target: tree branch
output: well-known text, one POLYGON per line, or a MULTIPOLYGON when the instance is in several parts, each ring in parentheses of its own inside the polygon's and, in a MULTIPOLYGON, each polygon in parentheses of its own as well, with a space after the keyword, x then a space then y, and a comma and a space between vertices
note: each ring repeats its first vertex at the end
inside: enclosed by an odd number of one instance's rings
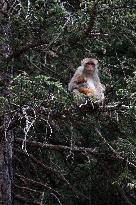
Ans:
POLYGON ((20 195, 14 195, 14 197, 15 199, 23 202, 26 203, 33 205, 41 205, 41 203, 33 200, 34 201, 27 199, 29 198, 26 198, 20 195))
POLYGON ((70 183, 62 173, 50 167, 49 167, 39 160, 35 158, 32 154, 29 153, 29 155, 24 151, 23 150, 15 149, 16 152, 20 152, 26 155, 26 157, 28 157, 32 159, 37 165, 38 163, 38 166, 40 166, 47 171, 49 172, 47 173, 53 174, 57 176, 57 178, 61 179, 65 184, 66 182, 66 185, 70 188, 77 198, 78 198, 79 195, 87 199, 88 199, 83 193, 78 190, 72 185, 70 183))
MULTIPOLYGON (((57 145, 48 144, 44 144, 40 142, 34 141, 30 141, 26 140, 26 144, 31 146, 34 147, 40 148, 43 149, 47 149, 55 151, 72 151, 76 153, 77 152, 85 152, 92 155, 93 156, 98 159, 102 159, 104 158, 105 160, 105 157, 103 153, 99 153, 96 149, 81 147, 73 146, 72 148, 67 146, 57 145)), ((120 162, 124 165, 125 161, 126 163, 126 158, 121 157, 118 152, 114 151, 111 156, 107 155, 109 156, 106 155, 106 159, 110 159, 111 160, 116 159, 120 160, 120 162)), ((134 165, 131 161, 130 163, 127 159, 127 164, 128 168, 132 171, 136 171, 136 165, 134 165)), ((17 143, 22 144, 23 140, 24 139, 18 138, 14 141, 17 143)))
POLYGON ((23 183, 25 181, 26 183, 26 181, 30 182, 30 183, 35 185, 39 187, 43 187, 43 188, 48 190, 54 193, 55 194, 59 195, 59 193, 55 190, 50 187, 47 183, 45 184, 41 183, 43 182, 38 182, 32 179, 26 177, 22 175, 16 174, 15 175, 21 179, 22 179, 23 183))

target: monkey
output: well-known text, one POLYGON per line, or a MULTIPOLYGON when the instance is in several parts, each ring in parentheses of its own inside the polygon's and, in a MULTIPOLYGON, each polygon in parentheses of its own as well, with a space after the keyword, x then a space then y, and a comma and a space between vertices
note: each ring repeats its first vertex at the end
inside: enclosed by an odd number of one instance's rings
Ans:
POLYGON ((78 67, 75 73, 70 81, 68 85, 68 89, 69 91, 77 94, 81 93, 88 97, 92 100, 99 103, 103 103, 105 98, 104 94, 105 90, 105 89, 104 85, 101 84, 98 72, 98 60, 94 58, 86 58, 81 61, 81 66, 78 67))

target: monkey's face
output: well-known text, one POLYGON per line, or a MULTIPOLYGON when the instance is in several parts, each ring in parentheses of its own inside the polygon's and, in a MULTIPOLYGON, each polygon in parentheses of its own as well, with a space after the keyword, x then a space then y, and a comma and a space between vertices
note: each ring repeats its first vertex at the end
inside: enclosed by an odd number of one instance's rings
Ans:
POLYGON ((95 70, 96 66, 96 64, 92 61, 88 61, 90 62, 87 62, 85 66, 85 70, 87 74, 93 74, 95 70))

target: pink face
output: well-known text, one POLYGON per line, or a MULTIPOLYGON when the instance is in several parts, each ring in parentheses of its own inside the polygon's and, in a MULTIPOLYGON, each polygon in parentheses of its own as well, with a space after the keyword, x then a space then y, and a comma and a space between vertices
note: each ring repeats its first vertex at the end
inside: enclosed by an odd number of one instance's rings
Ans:
POLYGON ((95 64, 93 61, 89 61, 91 62, 86 63, 86 68, 85 69, 88 74, 90 73, 90 74, 94 72, 95 70, 96 65, 95 64))

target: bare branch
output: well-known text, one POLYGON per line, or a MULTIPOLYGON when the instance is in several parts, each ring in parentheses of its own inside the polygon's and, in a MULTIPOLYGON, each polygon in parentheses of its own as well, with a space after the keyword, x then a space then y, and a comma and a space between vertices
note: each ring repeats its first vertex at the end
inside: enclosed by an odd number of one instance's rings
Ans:
POLYGON ((32 205, 41 205, 41 203, 37 201, 35 201, 29 200, 29 199, 19 195, 15 195, 14 198, 21 201, 25 203, 28 203, 32 205))
MULTIPOLYGON (((97 150, 90 148, 81 147, 73 146, 71 150, 71 147, 59 145, 45 144, 44 144, 40 142, 32 141, 28 141, 27 139, 26 143, 31 146, 37 147, 38 148, 47 149, 55 151, 66 151, 81 152, 85 152, 92 155, 96 158, 98 159, 103 158, 104 153, 99 153, 97 150)), ((112 156, 106 156, 107 158, 112 159, 116 159, 120 160, 120 161, 123 165, 125 161, 126 163, 126 159, 120 156, 118 152, 114 151, 114 153, 112 150, 112 156)), ((135 165, 131 162, 127 161, 127 165, 130 170, 135 171, 136 171, 136 165, 135 165)), ((17 142, 15 143, 20 143, 22 144, 23 139, 18 138, 18 139, 14 140, 17 142)))
POLYGON ((125 202, 125 204, 129 205, 133 205, 130 201, 126 195, 124 191, 119 185, 118 183, 114 183, 114 184, 116 187, 118 191, 124 200, 125 202))
POLYGON ((44 184, 41 182, 36 181, 32 179, 26 177, 22 175, 16 174, 15 175, 20 178, 23 182, 25 181, 26 182, 27 181, 35 185, 35 186, 42 187, 45 189, 46 189, 58 195, 60 194, 55 190, 50 187, 47 183, 45 184, 44 184))
POLYGON ((79 191, 72 185, 70 183, 65 177, 62 173, 50 167, 49 167, 39 160, 35 158, 32 154, 27 155, 26 152, 22 151, 24 150, 15 149, 15 151, 20 152, 26 155, 26 156, 31 158, 34 162, 38 164, 38 166, 42 166, 42 168, 43 168, 51 174, 55 174, 57 177, 58 178, 62 180, 62 181, 66 183, 66 184, 73 192, 78 199, 78 195, 80 195, 85 198, 88 199, 84 194, 79 191))

